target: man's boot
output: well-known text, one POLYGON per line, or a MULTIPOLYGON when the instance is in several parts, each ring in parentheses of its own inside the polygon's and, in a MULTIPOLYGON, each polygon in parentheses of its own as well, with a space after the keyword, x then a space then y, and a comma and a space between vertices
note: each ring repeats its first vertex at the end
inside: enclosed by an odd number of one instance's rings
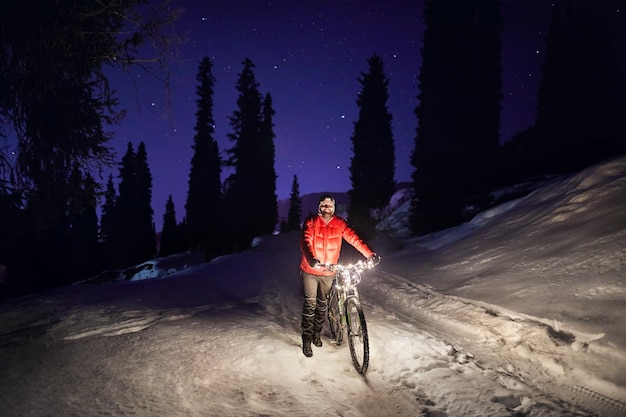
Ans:
POLYGON ((303 354, 307 357, 311 357, 313 354, 311 346, 311 341, 314 330, 315 303, 315 299, 304 299, 302 319, 301 325, 302 331, 302 346, 303 354))
POLYGON ((303 354, 307 357, 311 357, 313 356, 313 352, 311 346, 311 341, 309 340, 303 340, 302 351, 303 349, 303 354))
POLYGON ((315 332, 313 336, 313 338, 312 343, 317 347, 322 347, 323 344, 320 337, 320 333, 319 332, 315 332))

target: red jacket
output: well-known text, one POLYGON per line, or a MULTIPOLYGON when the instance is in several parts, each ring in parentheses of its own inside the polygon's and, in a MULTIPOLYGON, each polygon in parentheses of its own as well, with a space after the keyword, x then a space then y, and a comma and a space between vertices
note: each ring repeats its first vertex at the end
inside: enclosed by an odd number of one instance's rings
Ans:
POLYGON ((335 272, 312 268, 309 263, 313 259, 319 260, 321 264, 338 264, 342 243, 342 239, 344 239, 362 254, 365 258, 370 258, 374 253, 362 240, 343 218, 334 215, 328 223, 319 215, 314 215, 307 218, 304 223, 300 244, 302 255, 300 267, 302 271, 316 275, 330 276, 335 272))

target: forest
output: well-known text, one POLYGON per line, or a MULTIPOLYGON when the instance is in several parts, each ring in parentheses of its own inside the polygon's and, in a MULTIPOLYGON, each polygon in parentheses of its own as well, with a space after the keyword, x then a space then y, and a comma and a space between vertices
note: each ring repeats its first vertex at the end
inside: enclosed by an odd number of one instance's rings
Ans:
MULTIPOLYGON (((181 222, 177 222, 172 198, 167 201, 162 230, 156 230, 152 198, 153 180, 145 142, 130 143, 120 162, 112 156, 108 126, 123 122, 124 115, 110 86, 104 67, 160 69, 168 67, 168 51, 180 39, 173 24, 179 14, 172 1, 158 1, 146 10, 142 0, 123 0, 106 4, 95 2, 54 2, 33 10, 25 2, 9 1, 0 4, 0 135, 14 146, 0 146, 0 299, 69 284, 106 270, 122 269, 153 258, 188 251, 202 251, 207 262, 219 255, 247 250, 256 236, 300 229, 301 209, 298 176, 293 177, 288 219, 278 219, 276 187, 274 105, 271 92, 263 92, 256 78, 254 61, 243 57, 236 84, 237 99, 229 123, 229 149, 219 149, 215 135, 213 115, 214 85, 213 62, 208 56, 197 63, 196 112, 186 204, 181 222), (147 43, 157 46, 157 53, 147 59, 138 54, 140 46, 147 43), (119 170, 117 181, 111 175, 101 184, 98 179, 105 167, 119 170)), ((411 155, 412 177, 411 230, 417 236, 466 222, 475 213, 501 203, 491 193, 494 189, 540 177, 574 172, 597 162, 626 152, 626 63, 624 37, 613 20, 612 2, 562 1, 552 10, 534 123, 503 144, 499 135, 502 95, 502 20, 499 1, 425 0, 423 12, 425 23, 421 68, 415 68, 418 79, 415 144, 411 155)), ((373 54, 367 61, 367 72, 355 75, 361 88, 357 101, 358 117, 348 141, 352 143, 348 219, 367 238, 375 238, 376 213, 387 205, 395 189, 393 115, 388 111, 389 81, 381 55, 373 54)))

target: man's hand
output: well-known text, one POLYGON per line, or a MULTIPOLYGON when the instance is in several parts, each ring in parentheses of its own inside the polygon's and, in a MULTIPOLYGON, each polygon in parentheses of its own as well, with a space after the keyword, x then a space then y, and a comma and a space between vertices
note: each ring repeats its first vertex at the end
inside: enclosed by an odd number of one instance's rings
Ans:
POLYGON ((375 254, 373 254, 367 261, 368 264, 372 267, 379 264, 381 260, 381 258, 379 255, 375 254))
POLYGON ((318 259, 312 258, 309 263, 312 268, 320 268, 320 261, 318 259))

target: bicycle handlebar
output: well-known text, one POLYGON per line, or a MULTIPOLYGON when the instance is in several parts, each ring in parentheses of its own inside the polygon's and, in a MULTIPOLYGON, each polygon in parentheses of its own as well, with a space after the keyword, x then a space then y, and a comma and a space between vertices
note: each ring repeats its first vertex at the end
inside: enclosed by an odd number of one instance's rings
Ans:
POLYGON ((353 264, 319 264, 314 268, 324 269, 332 272, 337 271, 354 270, 358 270, 362 271, 366 269, 370 269, 377 265, 373 262, 360 260, 353 264))

